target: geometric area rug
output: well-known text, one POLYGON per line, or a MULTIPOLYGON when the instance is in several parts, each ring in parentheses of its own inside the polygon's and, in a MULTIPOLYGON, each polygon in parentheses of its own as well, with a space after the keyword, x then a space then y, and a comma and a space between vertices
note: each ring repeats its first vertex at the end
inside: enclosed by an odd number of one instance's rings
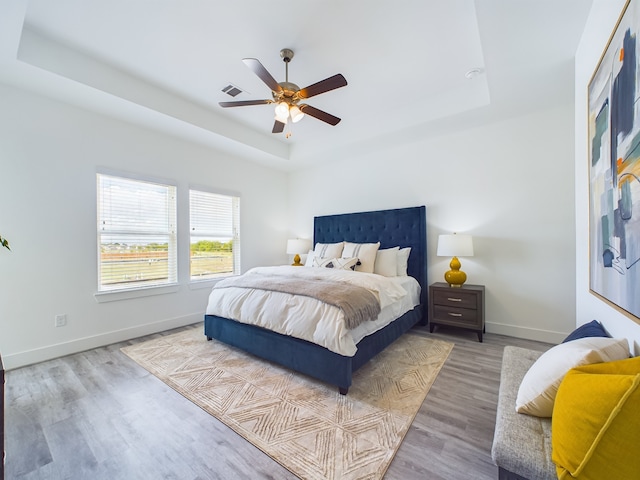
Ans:
POLYGON ((162 381, 229 427, 301 479, 379 479, 383 477, 430 388, 453 347, 451 343, 408 333, 402 336, 354 374, 352 384, 346 396, 340 395, 337 388, 257 358, 215 340, 207 341, 201 324, 191 329, 122 348, 125 354, 162 381))

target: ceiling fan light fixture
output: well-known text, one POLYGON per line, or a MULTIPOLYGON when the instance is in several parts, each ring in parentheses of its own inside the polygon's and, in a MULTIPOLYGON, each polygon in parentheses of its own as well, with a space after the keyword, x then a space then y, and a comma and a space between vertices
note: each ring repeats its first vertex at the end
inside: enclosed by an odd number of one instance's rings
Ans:
POLYGON ((284 124, 287 124, 288 122, 288 117, 281 117, 277 115, 274 118, 275 120, 284 124))
POLYGON ((289 105, 285 102, 279 102, 278 104, 277 102, 275 109, 275 113, 277 117, 285 118, 288 117, 289 113, 289 105))
POLYGON ((292 122, 296 123, 301 120, 304 116, 304 114, 297 105, 292 105, 289 111, 291 118, 292 122))

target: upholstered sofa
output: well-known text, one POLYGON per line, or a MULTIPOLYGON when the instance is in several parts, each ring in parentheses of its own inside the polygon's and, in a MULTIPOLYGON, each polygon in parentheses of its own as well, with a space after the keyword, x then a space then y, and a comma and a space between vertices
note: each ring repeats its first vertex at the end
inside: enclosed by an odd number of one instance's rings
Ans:
POLYGON ((551 418, 541 418, 517 413, 515 408, 518 391, 523 378, 529 369, 542 354, 541 352, 518 347, 508 346, 504 348, 495 431, 492 449, 492 457, 499 470, 499 480, 557 480, 556 470, 551 458, 551 418))
POLYGON ((640 407, 640 357, 629 357, 629 341, 624 338, 611 338, 599 322, 595 320, 578 328, 561 343, 544 352, 509 346, 504 348, 492 457, 498 467, 500 480, 553 480, 557 478, 619 478, 640 480, 640 458, 635 447, 640 443, 640 416, 636 415, 640 407))

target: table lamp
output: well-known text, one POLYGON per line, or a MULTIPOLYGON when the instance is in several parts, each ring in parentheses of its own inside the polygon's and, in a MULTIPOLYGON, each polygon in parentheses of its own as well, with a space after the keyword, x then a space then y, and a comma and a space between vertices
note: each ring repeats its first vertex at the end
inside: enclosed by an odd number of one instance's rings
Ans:
POLYGON ((453 257, 450 263, 450 270, 445 273, 444 277, 447 283, 452 287, 460 287, 466 282, 467 274, 460 270, 461 264, 457 257, 460 256, 474 256, 472 237, 471 235, 457 234, 455 233, 450 235, 438 235, 437 256, 448 256, 453 257))
POLYGON ((294 262, 291 266, 304 266, 300 261, 300 253, 305 253, 310 249, 311 245, 310 240, 302 239, 288 239, 287 244, 286 254, 294 254, 294 262))

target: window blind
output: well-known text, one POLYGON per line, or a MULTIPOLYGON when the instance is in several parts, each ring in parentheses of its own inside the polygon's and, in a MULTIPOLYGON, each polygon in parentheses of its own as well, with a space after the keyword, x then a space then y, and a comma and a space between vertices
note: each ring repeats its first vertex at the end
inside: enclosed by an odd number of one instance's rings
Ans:
POLYGON ((240 206, 240 197, 219 194, 196 190, 190 190, 190 275, 192 280, 208 279, 240 273, 240 236, 239 232, 240 206))
POLYGON ((99 266, 98 291, 118 290, 177 283, 176 199, 176 186, 107 175, 98 174, 98 238, 99 266))

